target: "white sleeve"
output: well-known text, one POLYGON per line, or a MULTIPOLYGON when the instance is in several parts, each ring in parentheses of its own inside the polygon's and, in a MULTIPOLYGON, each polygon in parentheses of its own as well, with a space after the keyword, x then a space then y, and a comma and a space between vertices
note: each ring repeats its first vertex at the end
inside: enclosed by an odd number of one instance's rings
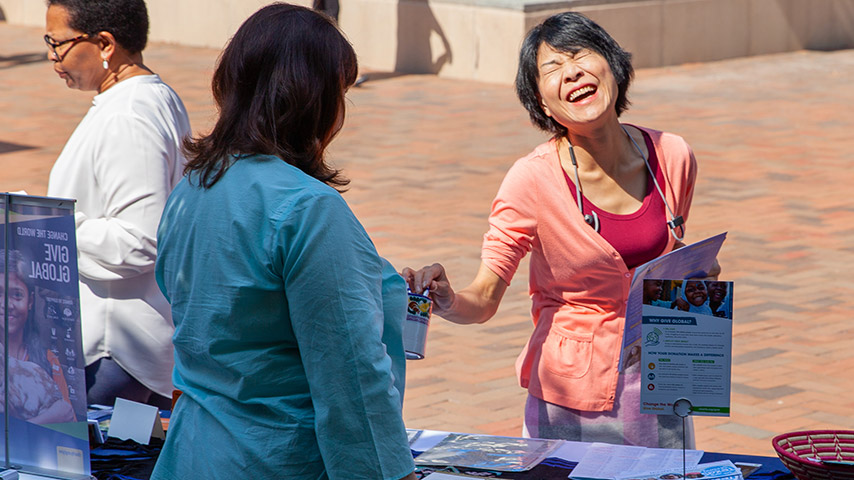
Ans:
POLYGON ((94 167, 95 183, 103 208, 101 217, 93 218, 78 212, 76 217, 80 275, 97 280, 110 280, 133 277, 153 271, 156 254, 156 229, 168 196, 174 186, 175 170, 182 167, 181 155, 175 143, 167 134, 168 128, 159 128, 147 119, 134 114, 118 114, 108 121, 94 152, 94 167))

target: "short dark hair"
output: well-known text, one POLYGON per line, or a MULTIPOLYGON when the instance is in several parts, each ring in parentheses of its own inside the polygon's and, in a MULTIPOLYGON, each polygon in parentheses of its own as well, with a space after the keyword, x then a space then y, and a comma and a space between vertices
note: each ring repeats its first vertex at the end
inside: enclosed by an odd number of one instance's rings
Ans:
POLYGON ((631 54, 621 48, 617 42, 600 26, 583 15, 575 12, 564 12, 552 16, 533 28, 526 37, 521 48, 516 79, 516 90, 518 98, 529 113, 532 123, 539 128, 558 136, 565 136, 568 129, 547 115, 541 107, 538 86, 539 73, 537 58, 540 46, 544 43, 559 51, 576 53, 582 49, 589 49, 603 56, 608 63, 618 85, 618 95, 615 106, 618 116, 629 106, 627 91, 634 73, 631 63, 631 54))
POLYGON ((118 44, 132 54, 143 51, 147 43, 149 27, 149 19, 147 9, 144 0, 47 0, 48 6, 59 6, 65 8, 70 15, 69 26, 73 29, 91 35, 104 31, 111 33, 115 38, 118 44))
POLYGON ((358 68, 355 51, 330 18, 305 7, 280 3, 275 3, 259 10, 242 24, 221 55, 212 80, 213 96, 219 111, 219 118, 209 135, 185 141, 184 148, 189 160, 184 173, 198 172, 201 186, 209 187, 219 180, 231 164, 231 155, 258 154, 274 155, 311 176, 333 187, 343 187, 350 182, 337 170, 324 161, 325 150, 338 131, 345 111, 345 92, 356 80, 358 68))

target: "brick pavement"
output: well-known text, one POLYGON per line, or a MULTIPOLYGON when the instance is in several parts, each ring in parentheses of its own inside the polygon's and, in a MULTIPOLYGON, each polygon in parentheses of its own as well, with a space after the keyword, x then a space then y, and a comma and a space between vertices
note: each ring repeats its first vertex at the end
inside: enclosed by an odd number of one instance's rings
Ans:
MULTIPOLYGON (((736 281, 732 417, 695 419, 699 449, 773 455, 769 440, 775 434, 799 428, 854 428, 854 335, 851 318, 854 307, 854 282, 847 271, 854 263, 854 206, 851 201, 854 111, 854 51, 794 53, 639 71, 630 93, 634 106, 624 115, 626 121, 680 133, 692 144, 701 165, 688 241, 728 230, 729 234, 721 255, 724 279, 736 281)), ((373 72, 371 81, 351 91, 347 123, 329 154, 353 178, 352 188, 345 196, 374 239, 380 252, 399 268, 443 261, 456 285, 464 286, 473 276, 479 262, 479 246, 492 197, 509 165, 545 138, 530 126, 510 87, 414 75, 398 76, 373 72)), ((526 266, 521 267, 496 317, 484 325, 456 326, 435 318, 429 336, 427 359, 410 363, 404 414, 409 426, 518 436, 525 393, 517 385, 512 364, 530 332, 526 266)), ((0 191, 24 189, 33 194, 44 194, 50 166, 87 107, 92 94, 67 90, 45 61, 40 29, 0 25, 0 191)), ((207 86, 218 51, 154 44, 146 52, 146 62, 177 90, 186 103, 196 132, 209 128, 214 114, 207 86)))

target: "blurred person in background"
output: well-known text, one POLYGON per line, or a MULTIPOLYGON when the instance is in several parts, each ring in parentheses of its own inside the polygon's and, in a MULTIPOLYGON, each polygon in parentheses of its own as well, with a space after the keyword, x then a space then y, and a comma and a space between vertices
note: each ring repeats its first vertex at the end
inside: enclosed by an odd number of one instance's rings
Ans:
POLYGON ((82 329, 89 403, 113 405, 116 396, 169 409, 171 404, 173 360, 171 338, 174 331, 169 306, 155 282, 156 230, 167 196, 181 177, 184 161, 180 143, 191 133, 187 113, 179 96, 143 63, 142 51, 146 47, 149 22, 144 0, 48 0, 45 41, 54 70, 69 88, 95 92, 91 108, 70 137, 50 173, 47 196, 76 199, 76 221, 82 329))
POLYGON ((334 20, 338 23, 339 11, 339 0, 313 0, 312 4, 312 8, 318 11, 320 11, 330 16, 334 20))
MULTIPOLYGON (((312 4, 312 8, 327 15, 334 20, 336 24, 338 24, 340 7, 339 0, 313 0, 312 4)), ((360 86, 368 80, 368 74, 359 74, 353 86, 360 86)))

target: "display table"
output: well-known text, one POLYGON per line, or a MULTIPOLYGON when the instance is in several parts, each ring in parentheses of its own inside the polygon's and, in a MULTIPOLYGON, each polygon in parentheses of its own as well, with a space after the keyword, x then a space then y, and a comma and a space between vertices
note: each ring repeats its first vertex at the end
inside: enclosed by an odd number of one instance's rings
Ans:
MULTIPOLYGON (((468 473, 483 478, 496 478, 512 480, 565 480, 591 444, 584 442, 565 441, 563 445, 553 452, 549 457, 533 468, 524 472, 492 472, 485 470, 454 468, 418 467, 419 478, 433 471, 468 473)), ((778 457, 772 457, 721 453, 705 452, 700 463, 708 463, 721 460, 729 460, 733 462, 744 462, 760 464, 761 468, 749 476, 748 479, 790 480, 794 478, 778 457)), ((414 457, 431 448, 447 436, 449 432, 423 430, 410 446, 414 457)), ((138 471, 150 471, 156 459, 152 454, 157 450, 151 447, 139 446, 139 452, 123 451, 130 458, 135 458, 139 467, 138 471)), ((99 449, 101 454, 122 454, 118 451, 103 451, 103 447, 93 449, 93 460, 98 458, 99 449)), ((109 473, 99 472, 93 462, 93 475, 102 480, 108 477, 109 473)), ((47 478, 29 474, 20 474, 20 480, 36 480, 47 478)), ((147 480, 147 475, 131 476, 125 474, 122 478, 129 480, 147 480)))
MULTIPOLYGON (((565 480, 591 444, 586 442, 565 441, 563 445, 556 450, 546 459, 530 470, 523 472, 491 472, 482 470, 459 468, 448 468, 418 467, 419 473, 428 473, 432 471, 450 472, 475 475, 482 478, 495 478, 519 480, 565 480)), ((786 468, 778 457, 771 457, 722 453, 704 452, 700 463, 708 463, 723 460, 760 464, 761 468, 747 478, 751 479, 764 479, 785 480, 794 479, 790 471, 786 468)), ((411 444, 411 448, 415 457, 437 444, 448 435, 448 432, 423 430, 411 444)))

